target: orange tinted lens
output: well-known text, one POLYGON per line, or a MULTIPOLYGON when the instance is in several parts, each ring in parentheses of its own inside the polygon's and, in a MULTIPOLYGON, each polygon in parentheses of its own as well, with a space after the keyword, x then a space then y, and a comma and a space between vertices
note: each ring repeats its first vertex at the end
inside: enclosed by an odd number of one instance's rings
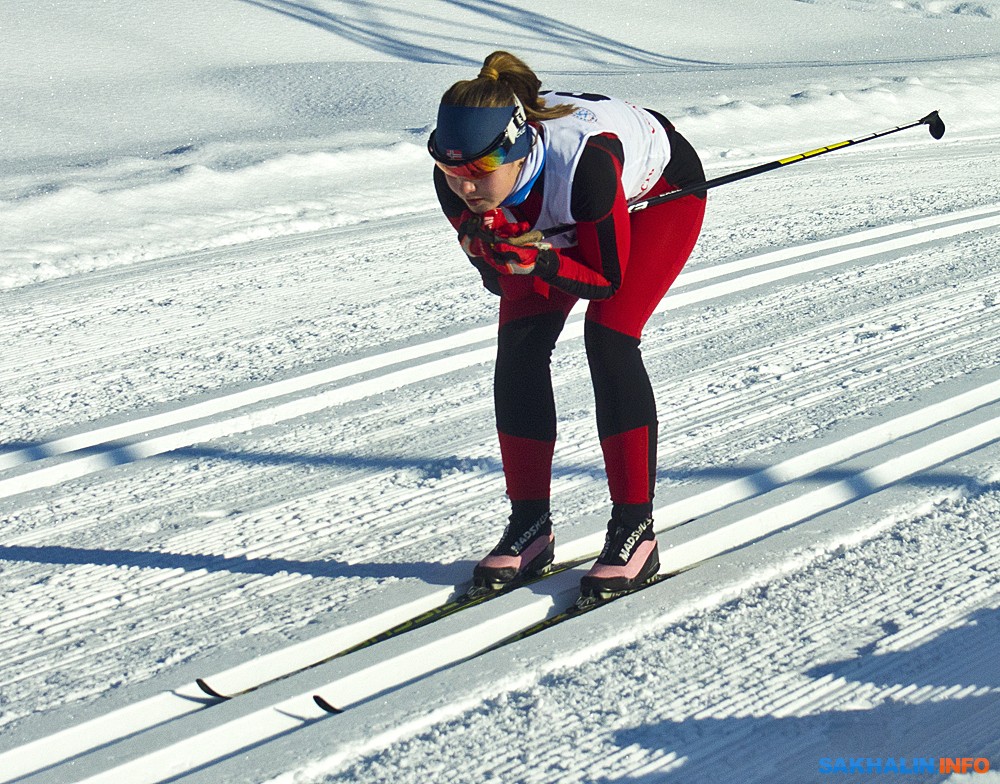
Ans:
POLYGON ((494 172, 505 162, 507 152, 501 148, 471 162, 452 166, 442 162, 436 163, 446 174, 466 179, 480 179, 494 172))

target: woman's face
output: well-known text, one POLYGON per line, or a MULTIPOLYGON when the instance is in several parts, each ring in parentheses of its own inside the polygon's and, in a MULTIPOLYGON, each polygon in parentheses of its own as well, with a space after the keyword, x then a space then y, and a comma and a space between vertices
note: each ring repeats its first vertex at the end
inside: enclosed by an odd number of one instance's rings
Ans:
POLYGON ((526 161, 522 159, 504 164, 486 176, 476 179, 472 179, 455 176, 445 172, 446 180, 450 189, 461 198, 471 212, 481 214, 497 208, 512 192, 520 171, 526 161))

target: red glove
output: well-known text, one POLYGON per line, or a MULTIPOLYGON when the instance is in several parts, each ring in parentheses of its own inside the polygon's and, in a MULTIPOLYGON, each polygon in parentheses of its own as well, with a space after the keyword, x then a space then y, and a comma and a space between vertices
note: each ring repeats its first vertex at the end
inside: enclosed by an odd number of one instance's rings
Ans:
POLYGON ((461 215, 458 230, 458 239, 465 253, 471 258, 485 258, 488 246, 499 238, 483 225, 483 218, 467 210, 461 215))
POLYGON ((538 268, 542 248, 535 244, 521 246, 517 246, 500 241, 487 248, 488 255, 484 257, 492 266, 508 274, 519 275, 534 274, 538 268))
POLYGON ((524 234, 531 229, 531 225, 527 221, 513 222, 508 220, 507 215, 502 209, 495 209, 481 215, 483 228, 490 231, 498 238, 505 239, 519 236, 524 234))
POLYGON ((496 209, 479 216, 467 210, 462 215, 459 230, 459 240, 468 256, 481 258, 502 274, 520 275, 535 274, 546 274, 558 268, 558 261, 547 242, 535 242, 515 245, 503 240, 519 237, 529 231, 531 227, 528 222, 510 222, 502 210, 496 209))

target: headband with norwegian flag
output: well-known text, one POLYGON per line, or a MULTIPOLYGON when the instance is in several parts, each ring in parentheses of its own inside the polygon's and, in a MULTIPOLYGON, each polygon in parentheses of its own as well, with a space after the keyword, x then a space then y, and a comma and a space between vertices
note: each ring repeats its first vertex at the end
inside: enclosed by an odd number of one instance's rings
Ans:
POLYGON ((472 162, 502 148, 505 162, 515 161, 526 156, 530 149, 530 134, 526 134, 527 124, 526 114, 523 103, 513 94, 514 105, 497 108, 471 107, 440 104, 437 125, 428 142, 428 149, 434 159, 446 165, 459 165, 472 162))

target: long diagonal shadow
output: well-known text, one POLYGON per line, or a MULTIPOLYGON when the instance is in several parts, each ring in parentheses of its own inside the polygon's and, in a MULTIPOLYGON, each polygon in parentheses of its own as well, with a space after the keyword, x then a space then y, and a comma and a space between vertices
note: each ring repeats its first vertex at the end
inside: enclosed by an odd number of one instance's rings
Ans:
MULTIPOLYGON (((141 551, 88 549, 58 546, 32 546, 0 545, 0 560, 58 564, 88 564, 274 575, 289 572, 328 578, 348 577, 397 578, 415 577, 436 584, 453 584, 465 577, 469 564, 443 564, 431 562, 350 564, 336 561, 314 561, 141 551)), ((343 469, 351 472, 372 473, 399 470, 415 470, 426 478, 439 478, 456 472, 502 474, 501 462, 493 458, 439 458, 417 455, 302 454, 270 451, 241 451, 203 445, 185 447, 150 458, 131 453, 129 444, 110 444, 77 451, 73 456, 92 455, 104 456, 109 467, 147 459, 208 459, 259 465, 303 465, 321 469, 343 469)), ((742 480, 752 482, 753 495, 761 495, 790 483, 771 476, 766 465, 746 464, 659 472, 660 479, 673 481, 742 480)), ((819 471, 794 482, 809 485, 848 481, 855 497, 860 498, 878 489, 868 484, 862 473, 833 467, 819 471)), ((932 469, 901 480, 896 484, 916 487, 981 486, 980 480, 974 476, 932 469)), ((585 478, 604 481, 604 468, 597 465, 555 463, 552 476, 559 478, 585 478)), ((41 460, 44 456, 44 442, 20 442, 6 445, 5 450, 35 450, 41 460)))
MULTIPOLYGON (((398 28, 386 26, 380 28, 370 20, 359 22, 343 15, 338 15, 291 0, 239 0, 246 4, 258 7, 308 24, 346 39, 352 43, 359 44, 380 53, 394 55, 411 62, 474 65, 479 61, 443 49, 409 42, 403 39, 398 28)), ((451 40, 457 43, 465 40, 457 37, 451 40)), ((441 42, 443 37, 435 36, 435 42, 441 42)))
MULTIPOLYGON (((881 654, 879 642, 863 648, 847 661, 819 665, 802 674, 820 684, 841 678, 847 683, 874 683, 887 692, 878 705, 866 709, 854 705, 797 716, 770 716, 763 705, 755 707, 756 716, 711 718, 712 706, 699 706, 699 717, 645 723, 615 732, 612 740, 619 748, 640 747, 650 756, 634 755, 646 769, 633 772, 628 781, 662 784, 735 780, 751 782, 817 782, 865 780, 939 782, 951 779, 940 770, 941 758, 989 758, 995 768, 1000 750, 1000 673, 994 655, 1000 641, 1000 611, 993 608, 974 611, 960 626, 935 635, 919 645, 881 654), (905 685, 938 688, 939 696, 917 702, 894 696, 893 689, 905 685), (888 767, 904 771, 893 776, 888 767), (919 766, 925 772, 914 775, 919 766)), ((887 639, 900 630, 889 625, 885 630, 887 639)), ((594 781, 618 780, 600 777, 594 781)))
MULTIPOLYGON (((0 446, 0 456, 6 452, 27 452, 31 462, 57 457, 100 457, 107 468, 145 460, 174 458, 211 459, 255 465, 298 465, 321 469, 340 469, 375 472, 397 470, 416 470, 426 479, 438 478, 456 472, 502 474, 502 464, 494 457, 474 457, 370 454, 336 453, 313 454, 270 451, 237 450, 201 445, 183 447, 150 457, 129 442, 110 442, 77 450, 67 455, 47 452, 45 442, 19 441, 0 446)), ((657 479, 676 482, 715 480, 751 480, 757 493, 764 493, 784 485, 786 481, 772 477, 767 464, 747 464, 657 470, 657 479)), ((828 468, 811 474, 796 482, 821 483, 848 480, 858 496, 870 491, 866 478, 855 470, 828 468)), ((938 486, 945 484, 979 484, 975 477, 943 471, 932 470, 911 476, 897 483, 917 487, 938 486)), ((603 465, 555 462, 552 471, 554 478, 588 478, 603 480, 605 476, 603 465)))
POLYGON ((288 573, 306 575, 317 578, 417 578, 433 584, 453 585, 463 580, 470 573, 472 561, 448 564, 428 562, 351 564, 334 560, 299 560, 269 557, 264 558, 113 549, 82 548, 52 545, 34 546, 0 545, 0 560, 56 565, 90 565, 175 570, 238 573, 271 576, 288 573))
MULTIPOLYGON (((428 480, 458 472, 502 475, 502 464, 496 457, 471 457, 392 454, 304 453, 226 449, 207 445, 193 445, 150 456, 128 442, 109 442, 68 453, 49 453, 43 441, 16 441, 0 446, 0 454, 24 451, 28 456, 28 464, 50 458, 101 457, 106 468, 142 461, 181 458, 218 460, 253 465, 306 466, 318 469, 344 469, 352 471, 375 472, 398 470, 415 470, 428 480)), ((746 463, 737 465, 706 466, 657 470, 657 478, 662 481, 680 482, 750 480, 758 493, 768 492, 789 483, 771 475, 769 463, 746 463)), ((897 484, 919 487, 933 487, 945 484, 978 485, 979 479, 968 475, 931 469, 900 480, 897 484)), ((859 496, 871 490, 864 476, 853 470, 830 467, 794 481, 815 484, 847 480, 859 496)), ((553 465, 552 472, 554 479, 587 478, 603 481, 605 477, 604 467, 596 463, 574 463, 557 461, 553 465)))
POLYGON ((497 19, 509 23, 513 30, 533 30, 547 42, 561 45, 577 59, 586 59, 597 64, 605 64, 608 60, 599 58, 598 54, 612 57, 617 60, 624 58, 636 65, 661 67, 680 64, 723 65, 717 62, 674 57, 643 49, 572 24, 564 20, 529 10, 523 5, 516 5, 495 0, 488 4, 477 3, 472 0, 444 0, 450 5, 486 16, 494 24, 497 19))
POLYGON ((471 30, 466 22, 462 28, 463 34, 450 35, 445 31, 455 27, 455 19, 448 15, 448 6, 484 17, 479 30, 492 41, 505 25, 511 34, 522 34, 521 50, 533 50, 532 42, 523 36, 523 31, 531 31, 537 38, 546 42, 546 54, 558 46, 575 59, 605 66, 609 61, 625 61, 634 65, 660 67, 691 65, 719 66, 723 63, 674 57, 643 49, 521 6, 497 1, 486 4, 462 0, 442 0, 443 12, 440 16, 408 9, 404 12, 409 20, 418 19, 426 26, 434 26, 434 32, 378 19, 378 13, 400 13, 399 9, 391 9, 366 0, 344 0, 339 4, 352 7, 357 15, 325 9, 318 3, 310 3, 303 0, 239 0, 244 3, 308 24, 341 37, 379 53, 393 55, 412 62, 478 65, 480 61, 443 48, 444 44, 469 44, 471 30))

